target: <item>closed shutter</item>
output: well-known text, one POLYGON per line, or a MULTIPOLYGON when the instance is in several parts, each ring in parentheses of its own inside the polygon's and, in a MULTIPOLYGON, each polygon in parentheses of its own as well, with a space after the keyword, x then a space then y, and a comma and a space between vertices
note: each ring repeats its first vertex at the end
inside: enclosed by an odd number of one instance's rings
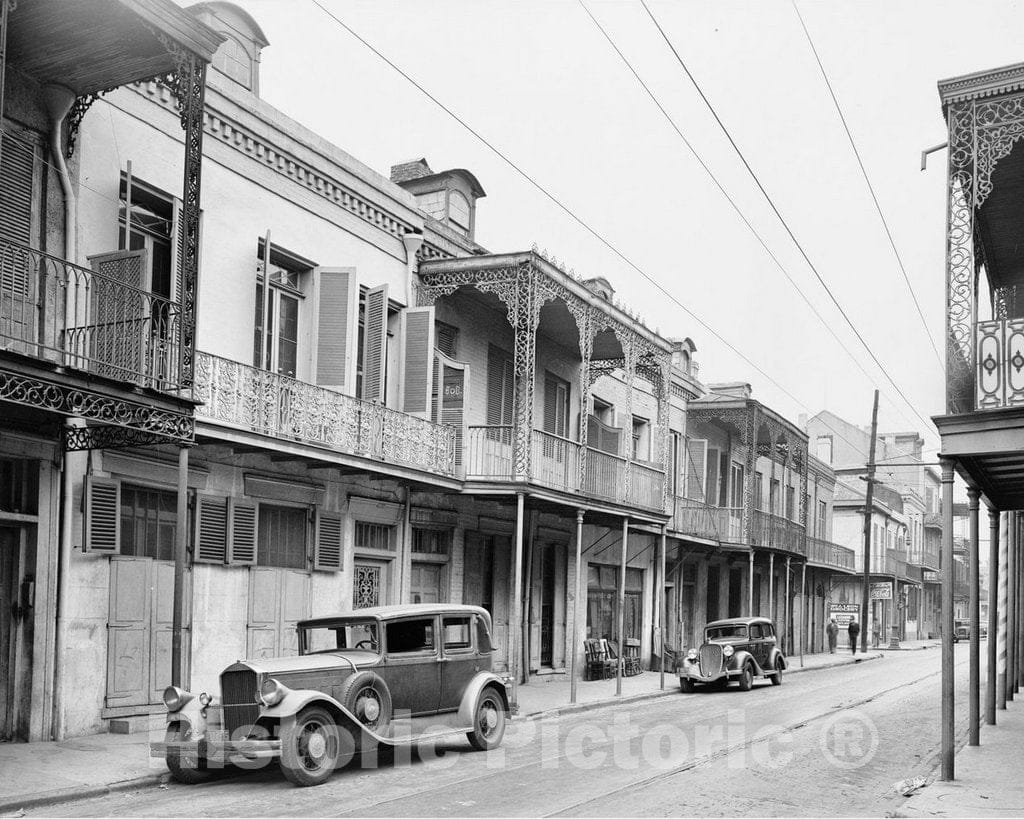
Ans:
POLYGON ((354 377, 354 334, 357 328, 358 291, 355 268, 319 268, 318 324, 316 384, 343 391, 352 388, 354 377))
POLYGON ((253 504, 232 499, 230 503, 230 509, 228 539, 228 563, 235 565, 257 565, 257 507, 253 504))
POLYGON ((90 265, 95 274, 90 284, 90 318, 88 355, 92 359, 91 369, 99 374, 120 380, 138 380, 146 370, 145 362, 152 318, 149 306, 141 294, 148 289, 148 260, 146 250, 126 250, 90 256, 90 265))
POLYGON ((544 388, 544 406, 543 431, 553 434, 558 434, 557 421, 558 412, 559 390, 559 385, 557 380, 549 375, 545 377, 544 388))
POLYGON ((365 309, 362 372, 362 399, 382 403, 385 399, 385 381, 388 305, 388 288, 386 284, 366 292, 365 309))
POLYGON ((512 424, 513 406, 513 375, 512 360, 507 352, 489 344, 488 355, 487 401, 487 422, 488 426, 507 425, 512 424))
POLYGON ((435 355, 435 406, 438 401, 437 396, 440 395, 440 406, 434 408, 434 417, 438 422, 455 428, 455 466, 462 466, 462 449, 465 430, 466 409, 469 399, 470 369, 468 365, 450 359, 438 351, 435 355))
POLYGON ((686 479, 686 497, 693 500, 704 502, 705 498, 704 482, 707 469, 707 439, 689 439, 686 443, 686 463, 685 467, 686 479))
POLYGON ((194 541, 193 562, 221 564, 225 563, 227 551, 227 533, 228 519, 226 498, 200 494, 196 498, 195 530, 194 541))
MULTIPOLYGON (((26 245, 32 245, 32 212, 35 159, 35 148, 32 144, 18 138, 5 128, 0 138, 2 142, 0 154, 0 234, 6 239, 26 245)), ((4 270, 3 290, 8 291, 7 271, 4 270)))
POLYGON ((706 482, 704 483, 705 495, 705 501, 709 506, 714 506, 718 505, 718 499, 720 455, 719 450, 710 448, 707 452, 706 467, 706 482))
POLYGON ((120 546, 120 504, 119 481, 111 479, 87 476, 85 480, 85 512, 84 551, 105 554, 118 554, 120 546))
POLYGON ((314 570, 323 571, 339 571, 342 567, 342 520, 340 515, 318 511, 316 531, 314 561, 314 570))
POLYGON ((620 428, 605 424, 593 415, 589 415, 587 420, 588 426, 588 447, 594 449, 617 455, 621 453, 622 432, 620 428))
POLYGON ((430 411, 433 376, 434 330, 434 307, 429 307, 405 309, 402 314, 402 327, 400 404, 402 411, 427 418, 430 411))
POLYGON ((171 234, 171 243, 174 250, 172 261, 172 285, 171 292, 173 301, 179 304, 183 303, 183 291, 182 293, 184 258, 184 233, 182 221, 183 212, 181 200, 174 198, 173 203, 171 234))

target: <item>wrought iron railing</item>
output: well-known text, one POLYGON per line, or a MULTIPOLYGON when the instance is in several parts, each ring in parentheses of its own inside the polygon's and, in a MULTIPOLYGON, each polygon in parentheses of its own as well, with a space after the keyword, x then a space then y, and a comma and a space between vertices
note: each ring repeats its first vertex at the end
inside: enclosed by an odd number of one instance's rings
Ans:
POLYGON ((809 562, 824 566, 854 571, 855 566, 854 551, 848 548, 820 538, 808 536, 807 541, 807 557, 809 562))
POLYGON ((535 429, 532 433, 531 471, 534 482, 562 491, 578 492, 579 486, 581 444, 560 436, 535 429))
POLYGON ((677 496, 672 499, 673 503, 673 516, 668 528, 676 532, 723 542, 742 542, 742 508, 713 507, 696 500, 677 496))
POLYGON ((514 476, 514 431, 512 425, 492 425, 488 426, 469 426, 464 445, 463 459, 466 479, 503 480, 512 480, 514 476))
POLYGON ((181 305, 135 286, 143 282, 146 259, 144 251, 123 254, 122 258, 105 263, 102 269, 124 275, 110 275, 83 267, 0 237, 0 348, 115 380, 168 392, 177 390, 180 385, 181 305))
POLYGON ((588 447, 586 451, 587 464, 586 469, 584 492, 587 495, 604 499, 609 501, 622 503, 626 501, 626 484, 625 480, 627 460, 623 457, 588 447))
POLYGON ((665 473, 660 467, 650 464, 634 461, 629 466, 630 474, 629 489, 629 500, 633 505, 652 510, 664 510, 664 492, 665 473))
POLYGON ((455 474, 455 429, 318 386, 197 350, 194 398, 203 404, 196 409, 197 418, 255 431, 270 436, 291 439, 322 446, 338 451, 451 476, 455 474))
POLYGON ((976 322, 975 326, 976 336, 976 367, 974 408, 980 410, 1024 406, 1024 318, 976 322))
POLYGON ((751 544, 763 547, 778 549, 806 556, 806 535, 804 526, 781 516, 754 509, 751 520, 751 544))

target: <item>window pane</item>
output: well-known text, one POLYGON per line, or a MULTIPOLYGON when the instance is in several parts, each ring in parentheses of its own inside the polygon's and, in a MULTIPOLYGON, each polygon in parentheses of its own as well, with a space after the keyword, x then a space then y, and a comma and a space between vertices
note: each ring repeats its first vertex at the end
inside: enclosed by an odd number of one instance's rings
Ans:
POLYGON ((394 549, 392 534, 395 527, 386 525, 357 522, 355 526, 355 548, 358 550, 363 549, 390 551, 394 549))
POLYGON ((443 644, 445 649, 465 649, 471 647, 471 618, 466 617, 443 619, 443 644))
POLYGON ((176 493, 144 487, 124 485, 121 489, 121 554, 165 560, 173 560, 176 525, 176 493))
POLYGON ((259 522, 257 565, 285 568, 307 569, 306 545, 307 511, 301 508, 279 507, 261 504, 259 508, 259 522))
POLYGON ((430 651, 434 649, 434 622, 433 618, 395 622, 387 624, 386 631, 387 651, 391 654, 430 651))

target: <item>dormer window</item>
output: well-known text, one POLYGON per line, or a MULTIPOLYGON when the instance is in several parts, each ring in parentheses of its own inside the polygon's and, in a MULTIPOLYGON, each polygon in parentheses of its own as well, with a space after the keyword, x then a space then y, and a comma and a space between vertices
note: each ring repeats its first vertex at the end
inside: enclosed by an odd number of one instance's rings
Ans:
POLYGON ((464 234, 469 235, 471 226, 470 213, 470 204, 467 198, 461 192, 452 190, 449 194, 449 205, 448 209, 450 225, 464 234))
POLYGON ((214 67, 247 89, 252 90, 252 61, 247 51, 235 38, 229 36, 214 55, 213 60, 214 67))

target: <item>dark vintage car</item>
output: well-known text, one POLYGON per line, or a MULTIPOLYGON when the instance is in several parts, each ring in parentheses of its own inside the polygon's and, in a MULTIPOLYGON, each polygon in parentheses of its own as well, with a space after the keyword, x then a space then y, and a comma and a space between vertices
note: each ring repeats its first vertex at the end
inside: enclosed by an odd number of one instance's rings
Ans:
POLYGON ((679 677, 681 690, 686 693, 693 692, 696 684, 716 684, 723 687, 733 680, 737 681, 741 690, 750 690, 756 678, 765 678, 780 686, 787 663, 777 644, 774 622, 761 616, 718 620, 708 624, 704 630, 704 641, 700 648, 691 648, 677 664, 676 670, 679 677))
POLYGON ((298 624, 299 656, 241 660, 227 667, 220 676, 220 692, 193 694, 171 685, 163 694, 168 711, 165 741, 151 744, 151 756, 165 758, 174 779, 187 783, 201 782, 212 771, 232 763, 250 768, 277 757, 286 778, 299 786, 319 785, 356 754, 375 748, 464 734, 476 750, 491 750, 501 743, 509 715, 509 680, 491 672, 491 620, 487 611, 471 605, 409 605, 366 608, 352 613, 303 621, 298 624))

